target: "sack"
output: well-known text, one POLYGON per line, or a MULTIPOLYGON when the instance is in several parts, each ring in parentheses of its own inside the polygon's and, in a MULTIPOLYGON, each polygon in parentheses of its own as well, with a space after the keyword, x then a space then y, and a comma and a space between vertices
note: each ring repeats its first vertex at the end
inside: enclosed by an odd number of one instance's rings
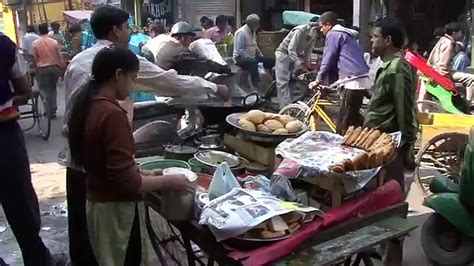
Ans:
POLYGON ((219 165, 214 173, 209 189, 209 199, 212 200, 225 194, 229 193, 234 188, 242 188, 233 174, 230 168, 226 162, 224 162, 219 165))

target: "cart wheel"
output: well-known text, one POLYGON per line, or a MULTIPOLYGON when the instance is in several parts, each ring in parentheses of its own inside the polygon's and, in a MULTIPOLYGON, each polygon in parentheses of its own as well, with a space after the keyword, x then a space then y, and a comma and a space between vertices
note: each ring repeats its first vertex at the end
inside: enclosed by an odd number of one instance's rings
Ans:
POLYGON ((36 98, 34 102, 36 106, 34 109, 36 110, 34 119, 36 119, 38 123, 38 126, 39 132, 41 136, 44 140, 48 140, 50 135, 51 127, 51 117, 46 98, 42 95, 44 94, 40 92, 36 98))
POLYGON ((149 233, 152 241, 158 244, 159 248, 165 252, 161 252, 167 261, 172 261, 178 265, 186 265, 187 259, 183 254, 186 254, 183 241, 179 233, 179 230, 175 228, 164 218, 157 212, 151 208, 147 208, 150 219, 150 228, 148 228, 149 233))
POLYGON ((446 112, 438 102, 427 100, 419 100, 421 101, 417 101, 417 107, 419 112, 424 113, 446 113, 446 112))
POLYGON ((451 179, 457 183, 461 177, 462 165, 465 148, 468 142, 468 135, 461 133, 451 132, 437 135, 428 141, 418 153, 416 159, 415 179, 422 189, 425 195, 431 194, 429 187, 433 178, 437 175, 442 175, 451 179))
POLYGON ((440 215, 436 213, 434 213, 427 219, 423 225, 421 233, 421 244, 426 255, 430 261, 438 265, 469 265, 474 259, 474 239, 467 236, 461 232, 440 215))

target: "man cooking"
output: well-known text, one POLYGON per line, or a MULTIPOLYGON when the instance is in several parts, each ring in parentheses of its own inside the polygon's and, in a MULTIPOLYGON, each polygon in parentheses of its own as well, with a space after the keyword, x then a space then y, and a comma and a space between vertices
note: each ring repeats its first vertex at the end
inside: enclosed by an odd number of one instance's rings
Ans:
POLYGON ((257 43, 257 31, 260 26, 260 17, 255 14, 251 14, 246 19, 246 24, 237 30, 235 34, 233 56, 238 66, 245 70, 249 71, 253 87, 257 89, 259 88, 260 77, 258 70, 258 64, 263 62, 265 69, 271 69, 275 64, 273 59, 264 57, 257 43))
POLYGON ((157 54, 155 64, 164 69, 173 69, 182 75, 196 75, 203 76, 209 72, 224 74, 230 74, 230 69, 227 65, 223 65, 208 59, 202 57, 192 52, 189 48, 190 45, 195 39, 196 34, 192 26, 185 22, 178 22, 172 27, 171 32, 172 39, 165 44, 163 46, 157 54))
MULTIPOLYGON (((95 55, 106 46, 113 45, 128 47, 130 32, 128 22, 129 14, 117 8, 110 6, 103 6, 96 9, 92 15, 90 22, 93 33, 98 40, 94 46, 76 55, 72 60, 65 75, 65 92, 67 100, 65 118, 66 126, 73 105, 84 85, 90 78, 91 67, 95 55)), ((68 167, 66 172, 67 186, 69 242, 70 257, 73 265, 97 265, 89 241, 85 214, 86 194, 85 179, 86 175, 82 169, 72 164, 68 153, 66 163, 68 167)), ((160 96, 178 97, 183 96, 203 96, 213 93, 224 99, 227 99, 227 88, 207 81, 199 77, 195 77, 178 75, 174 70, 164 70, 146 60, 145 58, 138 56, 140 67, 134 86, 138 90, 154 92, 160 96)), ((130 120, 133 116, 133 103, 126 102, 121 105, 126 109, 130 120)), ((67 125, 63 132, 67 135, 67 125)))
POLYGON ((344 27, 338 24, 338 17, 336 13, 332 12, 324 12, 319 19, 319 25, 323 34, 326 36, 325 45, 321 66, 317 77, 315 81, 309 84, 309 88, 313 89, 318 85, 329 85, 336 81, 351 78, 361 77, 345 83, 344 86, 343 96, 341 101, 337 124, 337 132, 342 135, 350 125, 359 126, 363 124, 363 117, 360 113, 364 96, 367 94, 367 90, 370 85, 368 76, 369 68, 364 58, 364 54, 357 41, 358 31, 344 27))
POLYGON ((299 64, 306 70, 309 65, 309 60, 316 41, 317 40, 319 27, 316 22, 318 18, 316 17, 311 19, 311 23, 295 27, 285 38, 276 50, 275 55, 276 59, 275 72, 278 97, 280 108, 282 108, 291 102, 291 96, 292 92, 290 90, 289 83, 295 67, 299 64))

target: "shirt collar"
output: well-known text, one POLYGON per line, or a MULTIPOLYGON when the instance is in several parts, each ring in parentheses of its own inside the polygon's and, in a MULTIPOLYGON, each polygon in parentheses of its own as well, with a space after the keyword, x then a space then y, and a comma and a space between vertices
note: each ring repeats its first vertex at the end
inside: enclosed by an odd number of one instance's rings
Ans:
POLYGON ((118 100, 103 96, 97 96, 93 98, 94 101, 98 101, 102 100, 107 101, 112 103, 121 109, 123 112, 128 113, 127 110, 122 107, 118 101, 118 100))
POLYGON ((402 57, 402 55, 400 51, 396 53, 395 52, 395 57, 390 60, 386 61, 382 61, 383 63, 381 68, 383 69, 387 69, 393 60, 397 58, 402 57))

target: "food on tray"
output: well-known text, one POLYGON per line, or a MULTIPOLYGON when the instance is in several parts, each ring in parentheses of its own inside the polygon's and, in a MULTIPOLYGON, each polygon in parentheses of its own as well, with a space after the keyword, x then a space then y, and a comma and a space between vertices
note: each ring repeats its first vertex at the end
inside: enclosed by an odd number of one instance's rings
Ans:
POLYGON ((275 118, 279 121, 285 126, 289 123, 296 120, 296 119, 288 115, 280 115, 275 118))
POLYGON ((255 127, 254 123, 250 122, 249 120, 243 119, 239 119, 239 126, 240 126, 245 129, 251 131, 255 132, 256 131, 256 127, 255 127))
POLYGON ((269 119, 271 120, 266 120, 264 123, 264 125, 273 130, 276 130, 284 128, 283 124, 277 120, 273 119, 269 119))
POLYGON ((241 235, 240 237, 244 238, 259 239, 271 239, 280 238, 292 234, 301 228, 302 219, 302 215, 296 212, 292 212, 274 217, 258 225, 252 229, 241 235))
POLYGON ((276 135, 281 134, 288 134, 289 132, 288 130, 284 128, 279 128, 281 129, 278 129, 272 132, 274 133, 271 134, 278 134, 276 135))
POLYGON ((267 115, 263 112, 259 110, 250 110, 246 115, 247 120, 255 124, 260 124, 265 120, 266 116, 267 115))
POLYGON ((396 144, 390 134, 380 132, 379 130, 359 127, 356 128, 352 126, 348 128, 343 139, 342 145, 355 147, 366 151, 353 160, 345 160, 341 163, 335 164, 329 167, 329 170, 336 173, 341 173, 349 171, 377 168, 389 162, 395 154, 396 150, 396 144))
POLYGON ((256 126, 258 132, 271 133, 274 131, 272 130, 265 125, 263 124, 259 124, 258 126, 257 124, 257 128, 256 126))
POLYGON ((287 135, 287 134, 300 132, 304 128, 303 123, 288 115, 282 115, 270 113, 266 113, 259 110, 252 110, 247 113, 243 114, 239 117, 239 126, 247 130, 255 132, 260 132, 269 134, 280 135, 287 135), (252 125, 248 124, 251 123, 252 125))
POLYGON ((303 123, 302 122, 298 120, 293 120, 295 121, 290 121, 290 122, 286 124, 285 128, 291 133, 299 132, 303 127, 303 123))

